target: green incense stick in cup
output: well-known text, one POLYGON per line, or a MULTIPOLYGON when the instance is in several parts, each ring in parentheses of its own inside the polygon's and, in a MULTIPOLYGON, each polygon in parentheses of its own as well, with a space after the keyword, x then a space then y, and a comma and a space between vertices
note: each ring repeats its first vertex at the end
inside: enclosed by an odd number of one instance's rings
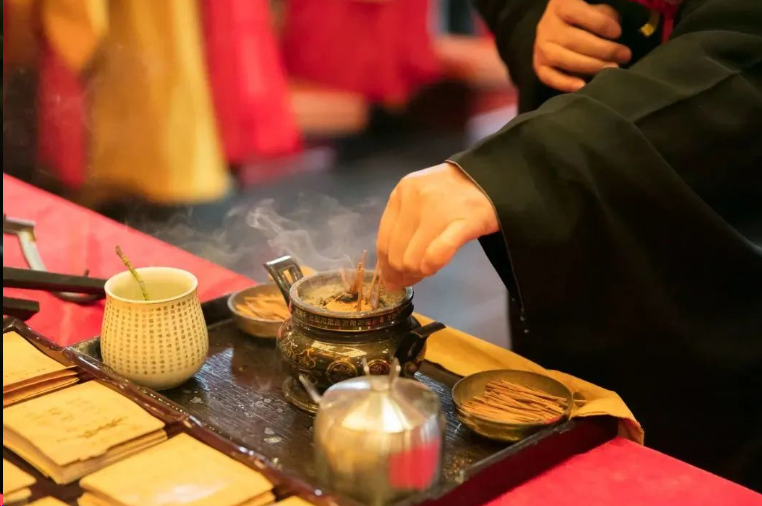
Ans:
POLYGON ((145 302, 150 300, 147 289, 145 283, 136 270, 130 261, 123 252, 121 248, 117 245, 115 249, 116 253, 130 272, 139 285, 145 302))

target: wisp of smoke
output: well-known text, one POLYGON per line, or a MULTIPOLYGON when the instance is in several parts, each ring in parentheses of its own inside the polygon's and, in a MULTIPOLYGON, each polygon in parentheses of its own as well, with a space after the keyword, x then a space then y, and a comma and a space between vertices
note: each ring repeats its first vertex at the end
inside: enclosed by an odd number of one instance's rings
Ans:
POLYGON ((359 206, 353 210, 343 206, 336 199, 325 196, 314 196, 308 200, 302 199, 286 214, 282 214, 277 211, 275 202, 272 198, 262 201, 248 212, 246 219, 247 224, 265 237, 274 255, 289 255, 303 265, 319 270, 328 270, 352 266, 357 260, 363 249, 367 249, 372 256, 375 250, 375 242, 378 213, 374 211, 375 204, 371 201, 359 206))

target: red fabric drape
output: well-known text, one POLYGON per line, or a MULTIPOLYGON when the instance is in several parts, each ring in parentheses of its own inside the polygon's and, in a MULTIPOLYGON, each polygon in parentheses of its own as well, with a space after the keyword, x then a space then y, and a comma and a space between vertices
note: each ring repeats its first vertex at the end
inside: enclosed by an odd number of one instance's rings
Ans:
POLYGON ((678 10, 683 0, 631 0, 653 10, 657 11, 664 16, 664 23, 662 33, 662 40, 667 41, 674 27, 674 21, 678 10))
MULTIPOLYGON (((3 213, 14 217, 35 221, 38 247, 47 267, 51 272, 82 274, 87 269, 93 277, 107 278, 124 270, 124 266, 114 252, 114 245, 120 244, 137 266, 170 266, 186 270, 194 274, 199 280, 199 295, 202 300, 208 300, 254 285, 253 281, 168 244, 5 175, 3 175, 3 213)), ((98 335, 103 317, 103 302, 84 306, 62 301, 47 292, 5 288, 4 296, 37 300, 42 310, 30 320, 29 325, 47 337, 64 346, 98 335)), ((3 235, 4 266, 25 268, 26 264, 15 236, 3 235)))
POLYGON ((40 67, 38 89, 38 161, 45 168, 52 171, 57 178, 69 188, 76 189, 85 183, 87 176, 87 119, 85 92, 85 87, 80 78, 47 44, 43 43, 39 63, 40 67))
POLYGON ((283 35, 283 47, 287 68, 294 76, 362 94, 371 100, 384 101, 398 101, 406 99, 418 87, 435 79, 440 73, 439 62, 433 48, 429 26, 429 0, 398 0, 376 1, 344 0, 287 0, 286 22, 283 35))
POLYGON ((300 149, 300 137, 291 108, 286 78, 273 29, 267 0, 203 0, 203 21, 209 77, 219 129, 228 161, 234 163, 244 162, 254 158, 292 153, 300 149))

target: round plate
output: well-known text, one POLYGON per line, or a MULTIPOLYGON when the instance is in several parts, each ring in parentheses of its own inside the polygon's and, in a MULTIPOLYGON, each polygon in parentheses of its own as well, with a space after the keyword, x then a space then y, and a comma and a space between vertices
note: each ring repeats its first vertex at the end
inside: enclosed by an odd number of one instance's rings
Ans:
POLYGON ((228 307, 232 314, 235 322, 239 329, 245 333, 254 337, 269 339, 275 339, 284 320, 265 320, 253 318, 242 313, 237 310, 237 305, 244 302, 246 297, 250 297, 260 295, 275 295, 283 297, 275 284, 262 284, 245 289, 231 295, 228 300, 228 307))
POLYGON ((471 375, 460 380, 452 389, 452 396, 456 409, 456 415, 461 422, 475 432, 489 439, 506 442, 515 442, 525 438, 541 430, 566 421, 570 417, 573 404, 573 396, 570 390, 559 382, 547 376, 525 371, 504 369, 500 370, 487 371, 471 375), (462 409, 463 403, 483 393, 487 384, 495 380, 504 380, 521 385, 538 389, 557 396, 564 397, 567 402, 567 408, 563 415, 547 423, 521 424, 511 424, 472 414, 462 409))

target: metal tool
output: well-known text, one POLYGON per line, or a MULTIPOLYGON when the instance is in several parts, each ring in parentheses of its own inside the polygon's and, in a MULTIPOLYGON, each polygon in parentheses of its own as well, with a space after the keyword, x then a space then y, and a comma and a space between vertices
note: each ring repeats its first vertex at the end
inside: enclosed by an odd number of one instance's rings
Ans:
MULTIPOLYGON (((4 213, 3 218, 3 233, 9 235, 14 235, 18 238, 22 252, 27 264, 32 271, 43 272, 48 272, 37 247, 34 227, 36 224, 32 221, 7 217, 4 213)), ((52 292, 55 296, 63 300, 80 304, 89 304, 105 297, 103 290, 87 291, 76 290, 75 292, 62 291, 52 292)), ((72 279, 80 279, 88 277, 86 272, 84 277, 72 276, 72 279)), ((35 287, 26 286, 21 288, 47 289, 45 287, 33 288, 35 287)), ((4 272, 4 282, 5 284, 5 270, 4 272)), ((55 290, 57 288, 53 287, 51 289, 55 290)), ((4 284, 7 287, 12 286, 4 284)))
POLYGON ((39 271, 7 267, 3 267, 3 287, 47 291, 63 291, 67 293, 88 295, 98 298, 105 296, 105 284, 106 280, 102 279, 39 271))
POLYGON ((24 321, 27 320, 39 312, 39 302, 6 297, 3 297, 3 315, 5 316, 17 318, 24 321))

